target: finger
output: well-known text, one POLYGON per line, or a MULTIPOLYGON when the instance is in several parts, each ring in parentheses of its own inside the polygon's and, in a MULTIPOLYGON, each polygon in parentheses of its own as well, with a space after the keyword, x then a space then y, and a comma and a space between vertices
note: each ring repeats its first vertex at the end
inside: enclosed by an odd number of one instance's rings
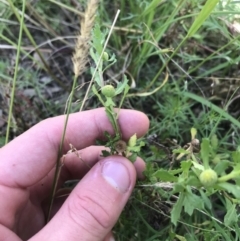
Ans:
MULTIPOLYGON (((58 186, 59 188, 68 180, 81 179, 98 161, 103 159, 102 154, 102 150, 106 150, 106 148, 102 146, 91 146, 79 151, 73 152, 75 153, 70 153, 65 156, 61 170, 58 186)), ((48 197, 50 191, 52 187, 54 168, 49 175, 42 179, 40 184, 32 186, 31 189, 34 194, 34 192, 38 193, 37 198, 41 197, 42 200, 48 197)), ((136 161, 133 163, 137 173, 137 178, 142 179, 143 177, 143 172, 145 169, 145 162, 139 157, 137 157, 136 161)))
MULTIPOLYGON (((83 177, 90 169, 94 165, 98 162, 98 161, 103 159, 102 155, 102 151, 107 149, 105 147, 101 146, 92 146, 84 149, 80 151, 68 154, 65 158, 64 160, 64 164, 62 170, 62 181, 64 181, 72 179, 79 179, 83 177)), ((133 163, 136 169, 138 179, 139 178, 143 178, 143 174, 142 173, 145 169, 145 162, 139 157, 137 157, 136 161, 133 163)))
POLYGON ((107 236, 116 222, 132 191, 135 184, 136 176, 135 168, 133 166, 128 160, 120 156, 112 156, 103 159, 94 166, 75 188, 56 215, 52 219, 40 232, 30 239, 31 241, 42 240, 68 240, 75 241, 82 240, 89 241, 87 240, 102 241, 107 236))
MULTIPOLYGON (((0 164, 0 184, 16 187, 26 187, 31 186, 38 182, 51 171, 55 164, 57 159, 58 151, 64 126, 64 120, 65 116, 61 116, 45 120, 11 142, 0 150, 1 161, 0 164)), ((98 139, 103 138, 104 131, 107 131, 113 135, 113 129, 107 117, 104 108, 72 114, 71 114, 67 125, 66 136, 63 147, 65 153, 69 148, 69 143, 73 144, 78 150, 91 145, 98 139)), ((148 118, 141 112, 130 110, 120 110, 118 122, 124 139, 127 139, 135 133, 139 137, 146 133, 149 125, 148 118)))
POLYGON ((112 232, 109 232, 106 237, 105 237, 103 241, 115 241, 114 236, 112 232))

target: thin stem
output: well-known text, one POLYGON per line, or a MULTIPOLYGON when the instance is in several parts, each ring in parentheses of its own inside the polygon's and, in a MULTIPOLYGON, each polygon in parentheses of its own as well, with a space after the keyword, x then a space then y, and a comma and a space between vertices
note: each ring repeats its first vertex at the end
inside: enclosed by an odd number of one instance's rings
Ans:
MULTIPOLYGON (((22 5, 22 15, 20 21, 20 26, 18 42, 17 51, 15 68, 14 73, 12 88, 11 95, 9 111, 8 117, 8 121, 6 134, 5 143, 6 144, 8 143, 10 131, 12 115, 14 100, 16 85, 17 78, 18 72, 18 68, 20 57, 22 37, 24 23, 25 9, 26 4, 26 0, 23 0, 22 5)), ((13 9, 14 7, 12 3, 11 0, 9 2, 9 3, 12 7, 13 9)))
POLYGON ((53 203, 56 192, 57 185, 61 169, 61 158, 63 154, 63 148, 66 132, 69 115, 71 111, 71 107, 72 101, 74 94, 77 82, 77 80, 78 76, 75 76, 74 79, 70 96, 68 100, 66 114, 64 125, 63 133, 62 136, 58 152, 58 157, 56 165, 56 170, 54 176, 54 180, 53 182, 51 194, 49 207, 47 217, 47 222, 49 221, 53 203))
POLYGON ((239 177, 240 173, 240 171, 232 171, 232 172, 219 178, 218 177, 218 182, 224 182, 228 181, 237 177, 239 177))

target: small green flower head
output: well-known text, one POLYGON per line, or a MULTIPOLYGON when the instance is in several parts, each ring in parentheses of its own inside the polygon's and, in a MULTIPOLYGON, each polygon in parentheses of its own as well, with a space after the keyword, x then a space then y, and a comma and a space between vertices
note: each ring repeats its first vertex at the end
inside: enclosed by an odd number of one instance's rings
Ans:
POLYGON ((206 169, 208 170, 205 170, 201 173, 199 177, 200 181, 201 182, 203 186, 207 187, 211 187, 212 186, 217 182, 218 178, 217 174, 214 170, 210 169, 206 169))
POLYGON ((103 57, 102 57, 104 61, 108 61, 109 60, 109 56, 107 52, 104 52, 103 55, 103 57))
POLYGON ((103 86, 101 91, 104 96, 107 97, 111 98, 115 96, 115 88, 111 85, 105 85, 104 88, 103 86))

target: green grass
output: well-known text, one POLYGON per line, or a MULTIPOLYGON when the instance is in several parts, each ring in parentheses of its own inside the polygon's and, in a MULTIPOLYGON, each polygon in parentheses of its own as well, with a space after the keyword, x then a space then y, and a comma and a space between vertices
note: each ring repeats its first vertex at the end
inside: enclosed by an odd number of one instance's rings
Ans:
MULTIPOLYGON (((234 21, 239 22, 240 3, 236 1, 209 1, 211 6, 205 5, 207 1, 192 0, 154 1, 130 1, 122 0, 117 2, 105 1, 100 4, 98 19, 103 31, 109 30, 117 10, 121 10, 119 17, 107 48, 107 52, 116 54, 117 62, 104 72, 104 78, 111 83, 121 80, 125 73, 132 84, 128 98, 123 102, 123 107, 141 110, 149 116, 151 123, 149 134, 158 134, 157 142, 168 148, 171 152, 175 150, 180 151, 187 143, 191 143, 191 127, 197 128, 197 138, 202 142, 204 138, 212 139, 215 134, 219 142, 209 155, 211 167, 222 171, 221 176, 231 171, 222 168, 221 163, 233 168, 234 158, 230 155, 240 147, 239 96, 239 53, 240 33, 233 26, 234 21), (219 164, 211 161, 217 156, 223 161, 219 164)), ((45 3, 38 1, 30 5, 22 6, 22 1, 12 0, 7 2, 0 0, 1 17, 0 34, 0 63, 1 117, 5 122, 0 128, 0 144, 20 134, 41 120, 51 116, 56 116, 64 113, 66 103, 72 87, 73 77, 71 57, 74 49, 75 37, 79 27, 78 15, 85 8, 86 2, 79 0, 79 8, 71 5, 69 0, 59 2, 52 0, 45 3), (25 6, 24 22, 20 22, 22 18, 25 6), (36 58, 36 48, 40 59, 36 58), (24 33, 20 36, 21 28, 24 33)), ((238 210, 234 203, 239 203, 239 198, 232 193, 220 192, 218 186, 215 193, 199 191, 192 187, 191 192, 202 199, 205 205, 194 210, 192 215, 182 212, 175 226, 170 219, 180 194, 185 192, 187 188, 180 192, 173 192, 174 181, 170 187, 156 174, 158 170, 180 170, 181 164, 188 160, 186 156, 172 164, 164 150, 148 142, 145 137, 146 144, 141 154, 147 163, 146 180, 138 183, 130 200, 115 228, 116 240, 188 240, 192 241, 203 240, 238 240, 240 235, 238 227, 239 221, 235 216, 238 210), (232 220, 228 221, 224 217, 231 208, 233 211, 232 220), (162 187, 156 184, 162 182, 162 187), (230 200, 231 204, 225 200, 230 200)), ((73 110, 79 110, 91 77, 90 66, 94 67, 92 59, 89 65, 83 76, 78 79, 79 88, 75 92, 73 98, 73 110)), ((90 96, 85 104, 85 109, 91 109, 101 105, 97 99, 90 96)), ((202 155, 196 151, 195 156, 201 162, 202 155)), ((174 175, 179 179, 184 170, 174 175)), ((240 181, 236 179, 234 183, 237 187, 240 181)))

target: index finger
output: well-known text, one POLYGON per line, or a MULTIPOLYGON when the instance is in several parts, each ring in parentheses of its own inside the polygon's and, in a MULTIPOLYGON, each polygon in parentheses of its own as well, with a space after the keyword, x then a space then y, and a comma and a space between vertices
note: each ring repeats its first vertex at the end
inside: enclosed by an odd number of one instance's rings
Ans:
MULTIPOLYGON (((65 116, 60 116, 45 120, 30 129, 26 132, 15 139, 0 150, 1 161, 0 162, 0 184, 16 187, 27 187, 35 184, 39 181, 51 171, 56 163, 60 144, 64 126, 64 122, 65 116)), ((82 149, 95 143, 96 139, 102 139, 104 135, 104 131, 107 131, 111 134, 113 134, 113 130, 110 122, 109 121, 103 108, 72 114, 69 117, 63 149, 64 154, 68 151, 70 142, 76 149, 82 149)), ((118 122, 122 133, 123 139, 127 139, 135 133, 137 133, 138 138, 147 132, 149 124, 148 118, 143 113, 132 110, 120 110, 118 122)))

